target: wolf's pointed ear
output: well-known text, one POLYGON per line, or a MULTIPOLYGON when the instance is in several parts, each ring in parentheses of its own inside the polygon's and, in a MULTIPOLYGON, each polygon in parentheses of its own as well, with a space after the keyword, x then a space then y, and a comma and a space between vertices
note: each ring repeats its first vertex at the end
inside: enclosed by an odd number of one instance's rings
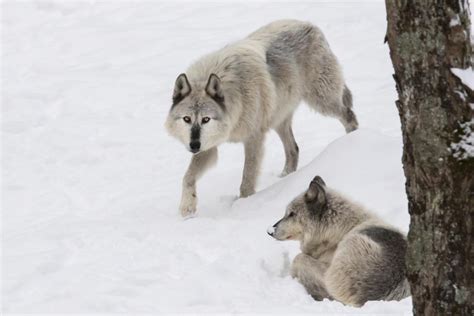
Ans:
POLYGON ((209 76, 209 77, 205 90, 208 95, 215 100, 218 104, 223 105, 224 103, 224 95, 222 90, 221 81, 219 77, 215 74, 214 73, 209 76))
POLYGON ((318 209, 326 205, 327 201, 326 194, 326 185, 322 178, 320 176, 316 176, 311 182, 307 191, 305 194, 305 200, 307 203, 314 204, 318 207, 318 209))
POLYGON ((182 73, 177 77, 173 93, 173 105, 175 105, 184 99, 191 91, 191 87, 187 78, 186 74, 182 73))

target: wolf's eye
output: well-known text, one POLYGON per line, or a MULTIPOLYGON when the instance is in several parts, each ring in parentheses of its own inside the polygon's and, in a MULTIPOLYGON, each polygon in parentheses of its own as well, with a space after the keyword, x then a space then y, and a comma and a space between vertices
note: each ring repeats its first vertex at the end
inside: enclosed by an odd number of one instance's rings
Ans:
POLYGON ((205 117, 202 119, 202 123, 205 124, 209 122, 210 120, 210 118, 209 117, 205 117))
POLYGON ((183 118, 184 122, 189 123, 191 122, 191 118, 188 116, 184 116, 183 118))
POLYGON ((295 214, 294 212, 290 212, 288 215, 288 217, 292 217, 296 215, 295 214))

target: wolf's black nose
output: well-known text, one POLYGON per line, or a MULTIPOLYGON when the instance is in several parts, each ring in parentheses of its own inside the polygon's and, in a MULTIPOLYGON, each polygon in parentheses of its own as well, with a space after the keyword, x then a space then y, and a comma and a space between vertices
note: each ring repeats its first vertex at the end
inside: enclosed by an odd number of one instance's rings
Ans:
POLYGON ((273 236, 275 231, 275 226, 272 226, 267 229, 267 233, 271 236, 273 236))
POLYGON ((191 141, 190 144, 190 148, 193 153, 195 153, 199 151, 201 145, 200 141, 191 141))

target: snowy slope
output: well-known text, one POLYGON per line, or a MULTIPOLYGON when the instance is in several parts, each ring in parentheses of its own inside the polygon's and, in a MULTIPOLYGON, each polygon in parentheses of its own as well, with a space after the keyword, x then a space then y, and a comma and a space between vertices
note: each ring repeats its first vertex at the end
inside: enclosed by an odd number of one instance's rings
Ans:
POLYGON ((298 283, 282 273, 286 256, 293 257, 298 251, 297 242, 277 242, 266 235, 266 228, 280 218, 287 203, 305 187, 314 174, 321 174, 329 185, 344 192, 403 230, 408 230, 408 217, 401 164, 401 145, 399 121, 394 101, 396 96, 387 46, 383 45, 385 18, 383 2, 320 3, 298 2, 285 3, 249 2, 240 3, 106 2, 2 2, 2 310, 7 312, 82 313, 124 312, 257 313, 410 314, 412 301, 369 303, 361 309, 348 308, 337 302, 314 302, 298 283), (243 163, 243 150, 241 145, 225 145, 220 148, 218 165, 198 183, 198 217, 184 221, 178 215, 181 179, 190 157, 183 146, 168 136, 163 127, 169 106, 174 79, 196 57, 242 37, 264 24, 280 18, 294 18, 312 21, 324 31, 332 48, 343 66, 347 81, 353 92, 361 130, 347 136, 338 122, 311 112, 302 105, 294 119, 295 135, 300 148, 300 170, 283 179, 277 177, 285 162, 282 147, 274 132, 268 134, 265 159, 257 195, 236 201, 243 163))

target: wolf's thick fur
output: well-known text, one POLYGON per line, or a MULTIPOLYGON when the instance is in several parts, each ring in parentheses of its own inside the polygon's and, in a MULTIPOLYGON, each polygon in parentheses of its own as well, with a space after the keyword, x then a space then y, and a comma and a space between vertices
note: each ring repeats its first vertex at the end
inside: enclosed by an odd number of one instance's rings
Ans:
POLYGON ((205 169, 211 166, 217 159, 217 146, 224 142, 243 142, 245 149, 245 162, 240 194, 242 198, 253 194, 263 153, 263 144, 266 132, 270 129, 274 129, 280 137, 284 146, 286 160, 282 175, 295 171, 298 163, 298 147, 295 141, 291 127, 293 113, 299 104, 303 100, 319 113, 339 118, 347 133, 354 130, 359 126, 352 110, 352 96, 344 81, 341 69, 329 46, 320 30, 309 23, 291 20, 275 22, 261 28, 244 39, 203 57, 190 66, 186 73, 180 75, 176 81, 173 97, 173 103, 166 124, 169 133, 180 140, 194 155, 183 181, 183 192, 180 209, 184 217, 195 212, 197 203, 195 183, 205 169))
POLYGON ((302 252, 295 257, 291 267, 292 276, 299 280, 317 301, 324 298, 335 299, 347 305, 360 306, 370 300, 399 300, 410 295, 409 286, 406 279, 404 261, 406 250, 406 238, 397 230, 380 220, 360 206, 352 202, 337 192, 327 188, 323 180, 318 175, 312 181, 307 191, 295 198, 288 206, 284 217, 268 230, 269 234, 278 240, 299 239, 302 252))

